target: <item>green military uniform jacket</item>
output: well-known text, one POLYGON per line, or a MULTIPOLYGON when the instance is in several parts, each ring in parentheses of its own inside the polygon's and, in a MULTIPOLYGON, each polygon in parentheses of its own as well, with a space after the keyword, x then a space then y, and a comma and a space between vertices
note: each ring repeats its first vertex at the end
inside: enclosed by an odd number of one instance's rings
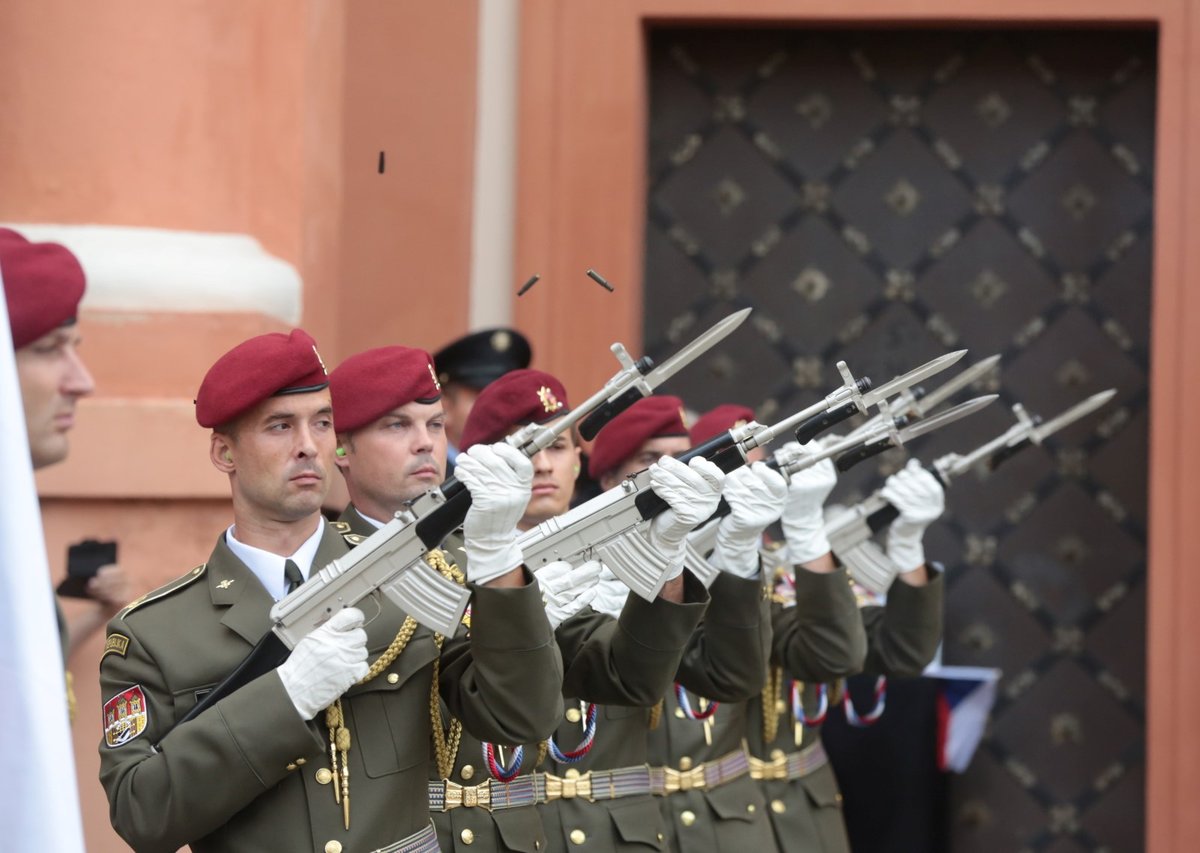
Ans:
MULTIPOLYGON (((782 696, 762 695, 752 703, 747 732, 751 753, 764 760, 808 749, 819 743, 820 728, 794 724, 789 698, 791 678, 803 682, 802 702, 809 715, 817 711, 817 684, 831 682, 856 672, 899 677, 919 675, 933 657, 941 637, 942 611, 942 584, 940 573, 931 572, 929 585, 915 588, 898 580, 891 585, 886 606, 858 608, 845 570, 840 568, 832 574, 819 575, 799 569, 795 570, 795 607, 773 604, 773 663, 782 666, 782 696), (844 636, 841 662, 834 653, 834 624, 841 624, 844 636), (764 705, 777 728, 775 737, 766 743, 764 736, 764 705)), ((787 853, 850 853, 842 814, 840 794, 831 764, 826 763, 809 774, 794 780, 778 779, 761 781, 778 849, 787 853)), ((830 689, 830 709, 838 699, 830 689)))
MULTIPOLYGON (((208 562, 125 609, 112 620, 101 670, 101 696, 114 720, 101 742, 101 781, 107 792, 113 826, 136 851, 173 851, 188 843, 194 851, 374 851, 429 826, 427 792, 432 664, 439 654, 429 633, 419 629, 385 673, 346 692, 343 703, 352 740, 349 754, 351 809, 348 831, 328 780, 329 736, 320 714, 314 722, 301 721, 276 672, 268 672, 182 726, 174 724, 209 690, 229 674, 270 626, 271 598, 250 570, 229 550, 222 535, 208 562)), ((561 663, 535 584, 518 589, 474 589, 474 625, 446 641, 441 653, 440 695, 463 723, 482 736, 501 742, 535 740, 549 733, 561 714, 561 663)), ((386 600, 367 626, 370 660, 374 660, 396 635, 405 615, 386 600)), ((340 527, 328 525, 313 563, 320 567, 348 552, 340 527)))
MULTIPOLYGON (((682 853, 719 853, 723 851, 770 851, 775 847, 762 793, 748 773, 713 788, 676 791, 659 800, 669 849, 682 853)), ((707 723, 687 718, 673 690, 665 700, 661 724, 649 734, 650 764, 669 767, 683 772, 694 771, 702 763, 716 761, 743 750, 748 700, 723 701, 707 723)), ((747 640, 722 643, 727 650, 750 649, 750 634, 757 635, 757 647, 750 656, 740 659, 740 667, 759 676, 753 687, 761 691, 769 655, 771 619, 768 599, 761 579, 744 580, 722 572, 712 584, 714 601, 738 601, 744 608, 736 615, 714 605, 705 625, 711 629, 722 616, 727 620, 742 618, 747 640), (757 597, 756 611, 749 608, 751 584, 757 597)), ((700 696, 709 701, 713 697, 702 694, 687 697, 693 711, 698 711, 700 696)), ((725 631, 739 629, 726 626, 725 631)))
MULTIPOLYGON (((674 679, 698 694, 720 701, 737 702, 759 690, 765 675, 767 616, 760 582, 722 574, 711 587, 712 599, 703 621, 691 635, 674 679)), ((582 798, 565 798, 540 806, 551 851, 633 851, 666 850, 668 827, 656 798, 646 793, 614 799, 590 801, 582 798)), ((559 776, 652 763, 648 745, 650 710, 606 705, 598 709, 598 726, 591 751, 578 762, 570 765, 548 761, 549 772, 559 776)), ((567 717, 554 737, 564 751, 572 750, 582 737, 579 703, 567 700, 567 717)), ((685 601, 702 594, 703 587, 688 573, 685 574, 685 601)), ((664 697, 661 691, 651 699, 655 703, 664 697)))
MULTIPOLYGON (((649 602, 631 594, 618 620, 587 608, 562 623, 554 633, 564 666, 563 692, 592 703, 646 707, 656 702, 670 682, 707 604, 707 595, 703 600, 678 604, 661 599, 649 602)), ((432 814, 442 849, 467 852, 511 850, 538 853, 548 846, 539 811, 532 805, 490 810, 478 807, 460 807, 432 814)), ((464 730, 449 782, 474 787, 493 777, 484 761, 482 741, 464 730)), ((368 536, 377 529, 350 506, 341 517, 356 535, 368 536)), ((466 556, 460 533, 448 538, 442 548, 450 561, 465 570, 466 556)), ((538 745, 531 741, 525 745, 520 775, 532 773, 537 765, 538 745)), ((431 754, 431 781, 442 781, 431 754)), ((512 749, 505 747, 502 758, 512 761, 512 749)), ((578 719, 578 707, 574 704, 567 714, 578 719)))

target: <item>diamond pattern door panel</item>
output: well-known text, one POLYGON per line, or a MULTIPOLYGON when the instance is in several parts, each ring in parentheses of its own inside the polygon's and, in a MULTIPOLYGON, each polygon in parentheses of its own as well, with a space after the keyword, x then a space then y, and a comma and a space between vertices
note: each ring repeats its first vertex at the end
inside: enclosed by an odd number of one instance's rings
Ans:
MULTIPOLYGON (((969 474, 948 493, 948 514, 926 535, 927 552, 947 563, 946 663, 1002 667, 1004 673, 992 724, 968 773, 950 779, 950 843, 953 851, 1130 851, 1143 847, 1146 492, 1156 38, 1150 30, 867 30, 660 28, 649 32, 650 90, 644 350, 659 357, 733 309, 753 306, 751 321, 672 386, 698 412, 725 401, 750 404, 765 423, 802 408, 839 382, 836 360, 880 382, 950 348, 970 348, 966 363, 999 352, 1003 369, 976 387, 1000 393, 1003 404, 914 444, 912 451, 927 462, 950 451, 966 451, 1010 426, 1014 402, 1045 418, 1108 386, 1119 391, 1108 407, 991 472, 969 474)), ((895 450, 842 476, 835 498, 848 502, 874 488, 906 458, 895 450)))

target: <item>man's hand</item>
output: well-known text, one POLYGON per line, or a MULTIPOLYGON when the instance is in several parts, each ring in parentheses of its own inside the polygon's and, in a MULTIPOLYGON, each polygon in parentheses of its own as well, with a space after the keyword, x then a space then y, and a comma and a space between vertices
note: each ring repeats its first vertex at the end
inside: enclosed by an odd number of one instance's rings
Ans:
POLYGON ((350 607, 341 610, 299 642, 289 657, 277 670, 286 692, 303 720, 310 720, 322 709, 334 702, 351 686, 367 674, 367 633, 362 627, 364 620, 363 614, 359 609, 350 607))
POLYGON ((553 561, 537 571, 537 579, 543 593, 547 617, 552 628, 556 629, 562 622, 578 613, 593 601, 597 592, 597 585, 601 571, 601 564, 596 560, 589 560, 576 567, 565 561, 553 561))
POLYGON ((118 564, 110 564, 103 567, 88 581, 87 590, 89 597, 103 605, 108 612, 114 613, 133 599, 133 586, 127 572, 118 564))
POLYGON ((669 567, 665 575, 667 581, 677 578, 684 569, 684 554, 687 534, 714 513, 719 502, 725 475, 714 463, 702 457, 693 458, 688 465, 666 455, 649 467, 651 487, 670 507, 654 518, 650 525, 649 541, 667 560, 669 567))
POLYGON ((756 462, 750 466, 737 469, 725 477, 723 494, 732 511, 719 522, 714 550, 709 559, 713 566, 740 577, 749 579, 757 575, 759 568, 759 549, 763 531, 781 516, 788 493, 788 487, 782 475, 768 467, 764 462, 756 462))
POLYGON ((524 560, 517 542, 517 526, 530 500, 533 469, 531 461, 521 452, 504 442, 489 445, 476 445, 458 456, 454 475, 472 494, 472 504, 463 523, 468 579, 479 584, 485 584, 519 567, 524 560))
POLYGON ((615 618, 619 617, 630 592, 629 588, 606 566, 601 565, 596 584, 594 597, 591 606, 595 611, 609 615, 615 618))
POLYGON ((914 571, 926 563, 922 542, 925 529, 944 512, 944 491, 938 480, 915 459, 910 459, 905 467, 888 478, 879 494, 899 511, 899 516, 889 527, 886 550, 888 556, 903 573, 914 571))
MULTIPOLYGON (((831 550, 824 529, 823 504, 836 484, 837 476, 833 461, 826 459, 791 476, 786 500, 781 519, 781 525, 787 544, 788 561, 792 564, 810 563, 831 550)), ((811 443, 805 448, 810 451, 816 446, 811 443)))

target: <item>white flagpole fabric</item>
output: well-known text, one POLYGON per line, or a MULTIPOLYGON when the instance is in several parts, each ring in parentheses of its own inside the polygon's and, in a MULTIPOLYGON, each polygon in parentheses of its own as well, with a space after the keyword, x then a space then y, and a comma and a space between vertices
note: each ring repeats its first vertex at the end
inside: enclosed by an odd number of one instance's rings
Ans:
POLYGON ((12 345, 7 307, 0 279, 0 473, 0 677, 0 684, 10 697, 9 722, 0 755, 0 824, 7 840, 25 850, 83 853, 84 846, 62 657, 44 541, 12 345))

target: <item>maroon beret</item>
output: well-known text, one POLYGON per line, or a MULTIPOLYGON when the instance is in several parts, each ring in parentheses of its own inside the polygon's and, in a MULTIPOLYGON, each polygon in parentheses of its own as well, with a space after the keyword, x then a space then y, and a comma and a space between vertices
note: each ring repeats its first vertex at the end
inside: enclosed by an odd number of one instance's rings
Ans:
POLYGON ((617 468, 630 457, 649 439, 662 436, 686 436, 688 431, 683 419, 683 401, 677 396, 661 395, 640 399, 602 428, 595 438, 589 460, 589 475, 596 479, 617 468))
POLYGON ((328 376, 336 426, 339 432, 352 432, 411 402, 432 403, 440 399, 440 387, 435 377, 432 358, 426 351, 402 346, 388 346, 365 351, 346 359, 328 376))
POLYGON ((328 386, 328 377, 313 338, 302 329, 295 329, 290 334, 270 333, 251 338, 226 353, 210 368, 202 382, 195 401, 197 422, 203 427, 216 428, 228 423, 264 400, 277 395, 316 391, 328 386))
POLYGON ((735 404, 723 404, 714 408, 703 415, 693 424, 689 433, 689 438, 692 445, 696 446, 736 426, 745 424, 755 419, 753 410, 747 407, 735 404))
POLYGON ((3 279, 14 349, 21 349, 53 330, 75 319, 85 288, 85 275, 79 262, 67 247, 54 243, 33 243, 12 229, 0 228, 0 275, 3 279))
POLYGON ((505 374, 485 387, 476 399, 464 427, 461 438, 461 451, 476 444, 500 441, 514 426, 551 421, 568 413, 569 407, 565 388, 557 378, 542 371, 531 369, 518 369, 505 374))

